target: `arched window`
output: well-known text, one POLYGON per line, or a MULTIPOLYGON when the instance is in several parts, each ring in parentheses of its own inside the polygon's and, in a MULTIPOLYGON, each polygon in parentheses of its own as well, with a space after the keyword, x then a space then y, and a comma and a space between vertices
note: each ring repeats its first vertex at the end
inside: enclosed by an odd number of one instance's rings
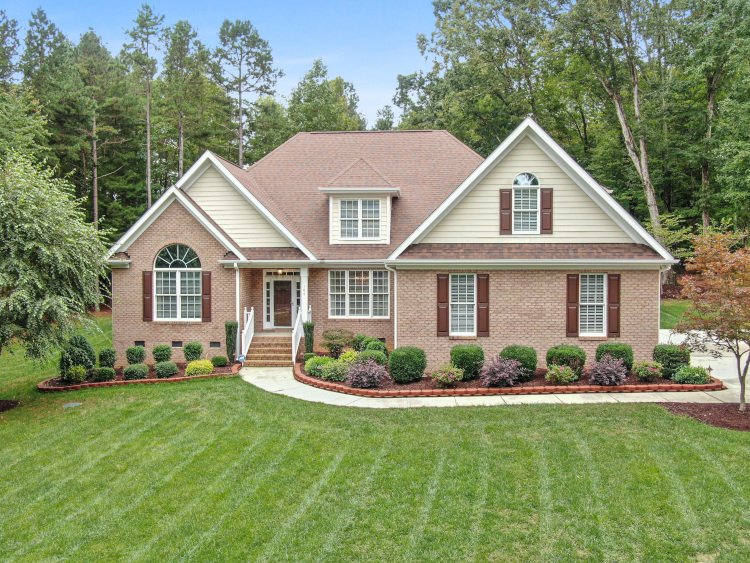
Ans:
POLYGON ((539 233, 539 207, 540 203, 539 190, 540 183, 537 177, 533 174, 527 172, 517 175, 513 182, 513 233, 539 233))
POLYGON ((173 244, 162 249, 156 257, 154 269, 155 273, 155 320, 192 320, 200 321, 202 312, 201 279, 201 265, 200 260, 194 250, 184 244, 173 244))

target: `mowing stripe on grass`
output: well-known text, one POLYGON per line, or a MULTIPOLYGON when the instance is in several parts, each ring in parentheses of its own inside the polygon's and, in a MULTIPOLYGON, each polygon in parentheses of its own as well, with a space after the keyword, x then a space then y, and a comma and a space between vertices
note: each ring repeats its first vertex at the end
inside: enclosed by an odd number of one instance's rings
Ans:
POLYGON ((418 545, 423 538, 423 534, 433 507, 434 502, 443 475, 447 453, 446 448, 442 448, 435 470, 431 472, 432 476, 428 482, 428 486, 420 509, 418 518, 408 539, 408 548, 404 559, 407 561, 412 561, 417 559, 419 554, 418 545))
POLYGON ((489 449, 490 443, 489 439, 486 433, 486 423, 480 427, 479 432, 482 441, 486 445, 481 449, 482 455, 480 463, 481 469, 478 473, 479 479, 479 492, 477 501, 473 504, 472 519, 468 545, 466 549, 466 560, 476 561, 478 556, 479 540, 483 530, 482 525, 484 518, 484 513, 487 504, 489 487, 489 477, 491 474, 491 464, 487 453, 489 449))
POLYGON ((534 441, 537 446, 534 451, 537 462, 535 464, 539 478, 538 483, 539 514, 538 540, 540 560, 547 561, 553 560, 555 555, 552 550, 551 542, 552 532, 551 513, 553 509, 552 494, 552 486, 549 472, 549 468, 546 438, 538 438, 534 441))

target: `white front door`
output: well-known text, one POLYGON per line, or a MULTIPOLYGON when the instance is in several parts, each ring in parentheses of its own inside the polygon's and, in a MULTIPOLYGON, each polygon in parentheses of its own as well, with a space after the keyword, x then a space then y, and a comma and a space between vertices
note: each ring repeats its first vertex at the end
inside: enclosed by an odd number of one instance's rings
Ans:
POLYGON ((264 320, 263 325, 264 329, 285 328, 293 328, 296 318, 297 310, 301 303, 301 280, 299 272, 288 272, 284 271, 280 273, 276 270, 266 270, 264 274, 264 320))

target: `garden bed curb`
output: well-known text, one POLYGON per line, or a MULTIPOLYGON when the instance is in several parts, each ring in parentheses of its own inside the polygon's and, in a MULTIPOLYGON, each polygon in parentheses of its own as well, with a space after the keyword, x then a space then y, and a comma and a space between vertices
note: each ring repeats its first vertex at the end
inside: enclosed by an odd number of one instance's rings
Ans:
POLYGON ((525 395, 548 394, 601 393, 619 393, 700 391, 715 391, 726 389, 722 381, 712 377, 711 383, 699 385, 685 384, 655 384, 608 386, 586 385, 571 386, 565 385, 557 385, 530 387, 514 387, 492 388, 481 387, 471 388, 418 390, 412 389, 395 390, 363 389, 349 387, 336 382, 330 382, 302 373, 302 364, 298 362, 294 367, 294 378, 300 382, 318 388, 356 396, 385 398, 402 397, 466 396, 485 395, 525 395))
POLYGON ((37 386, 38 391, 46 393, 53 392, 61 392, 100 387, 111 387, 130 384, 144 384, 167 383, 173 383, 205 378, 209 378, 223 376, 236 375, 242 367, 240 363, 233 364, 231 373, 215 373, 204 375, 186 376, 160 379, 156 378, 133 380, 126 380, 83 383, 69 386, 49 387, 45 385, 49 382, 57 377, 50 378, 39 383, 37 386))

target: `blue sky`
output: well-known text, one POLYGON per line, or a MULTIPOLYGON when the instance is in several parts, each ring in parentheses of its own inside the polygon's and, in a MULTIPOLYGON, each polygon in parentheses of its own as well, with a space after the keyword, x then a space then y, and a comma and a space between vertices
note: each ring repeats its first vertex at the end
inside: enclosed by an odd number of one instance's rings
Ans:
MULTIPOLYGON (((385 0, 378 2, 352 2, 325 0, 258 2, 207 2, 164 0, 153 0, 151 4, 155 11, 165 15, 165 24, 172 24, 184 18, 198 29, 200 39, 209 46, 215 46, 218 29, 224 19, 248 19, 257 27, 262 37, 269 41, 276 63, 286 74, 277 85, 277 94, 287 95, 311 66, 314 58, 322 58, 333 76, 339 75, 354 85, 360 97, 360 109, 372 126, 378 109, 391 102, 396 86, 396 76, 432 66, 420 55, 416 45, 416 34, 429 34, 435 26, 431 0, 385 0)), ((4 7, 8 16, 17 20, 21 26, 21 38, 25 35, 29 15, 40 5, 63 32, 75 41, 91 27, 101 36, 115 54, 126 40, 125 30, 130 28, 142 1, 98 2, 82 0, 35 0, 31 2, 15 1, 4 7)))

